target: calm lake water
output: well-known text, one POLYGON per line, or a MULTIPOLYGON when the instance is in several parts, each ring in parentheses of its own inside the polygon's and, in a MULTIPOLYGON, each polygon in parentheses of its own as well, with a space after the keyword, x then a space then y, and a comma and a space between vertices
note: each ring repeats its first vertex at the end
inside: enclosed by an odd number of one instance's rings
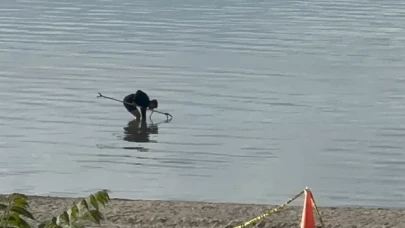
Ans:
POLYGON ((223 201, 281 204, 307 186, 312 189, 319 205, 354 205, 405 206, 405 104, 405 14, 405 3, 398 1, 351 0, 341 1, 316 0, 312 1, 244 1, 238 0, 198 1, 172 1, 74 0, 70 1, 32 0, 3 0, 0 9, 0 193, 16 191, 31 194, 71 196, 82 196, 103 188, 111 189, 113 197, 223 201), (133 118, 119 102, 96 97, 98 92, 119 99, 140 89, 159 101, 159 110, 173 114, 173 121, 164 124, 165 116, 155 113, 146 127, 128 124, 133 118))

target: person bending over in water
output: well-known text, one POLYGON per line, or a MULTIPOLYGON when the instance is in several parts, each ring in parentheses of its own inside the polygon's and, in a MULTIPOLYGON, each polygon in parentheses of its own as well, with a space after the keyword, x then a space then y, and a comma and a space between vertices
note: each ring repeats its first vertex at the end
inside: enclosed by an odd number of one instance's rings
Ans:
POLYGON ((136 106, 139 106, 141 111, 142 117, 142 121, 146 121, 146 109, 148 108, 152 110, 158 107, 158 101, 154 99, 152 100, 149 99, 148 95, 144 92, 140 90, 139 90, 134 94, 130 94, 126 96, 123 100, 124 107, 132 114, 136 117, 137 120, 140 120, 141 116, 136 106))

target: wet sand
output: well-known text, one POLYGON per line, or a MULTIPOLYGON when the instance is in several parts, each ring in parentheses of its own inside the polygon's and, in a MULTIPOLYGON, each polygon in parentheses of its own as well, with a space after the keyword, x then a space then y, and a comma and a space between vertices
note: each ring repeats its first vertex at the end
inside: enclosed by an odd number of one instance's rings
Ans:
MULTIPOLYGON (((256 216, 273 207, 270 205, 260 205, 228 203, 191 202, 179 201, 158 201, 118 199, 112 198, 108 206, 101 211, 105 214, 106 220, 102 222, 102 227, 115 227, 126 228, 139 227, 141 228, 162 227, 231 227, 256 216)), ((405 227, 405 209, 374 208, 354 207, 319 207, 319 208, 325 227, 353 228, 360 227, 364 228, 391 227, 405 227)), ((36 218, 42 221, 52 215, 56 215, 70 207, 73 203, 78 202, 79 198, 29 196, 30 204, 36 218)), ((288 206, 283 210, 269 216, 262 220, 256 227, 267 227, 271 228, 292 227, 300 227, 301 214, 302 210, 302 206, 288 206)), ((315 212, 317 226, 321 225, 315 212)), ((0 196, 0 200, 4 200, 4 196, 0 196)))

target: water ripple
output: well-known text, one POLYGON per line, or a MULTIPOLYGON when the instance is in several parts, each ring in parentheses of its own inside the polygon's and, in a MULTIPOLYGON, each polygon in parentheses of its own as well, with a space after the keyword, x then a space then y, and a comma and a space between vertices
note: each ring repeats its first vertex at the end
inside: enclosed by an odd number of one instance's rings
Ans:
MULTIPOLYGON (((141 197, 181 198, 186 195, 192 199, 242 200, 273 203, 290 196, 285 189, 313 186, 320 200, 328 204, 404 205, 403 196, 403 138, 405 134, 403 114, 405 56, 404 3, 390 0, 384 2, 348 0, 337 2, 320 0, 310 1, 204 1, 193 3, 183 1, 165 2, 106 0, 70 1, 21 0, 4 2, 0 10, 0 108, 0 155, 8 161, 1 163, 2 192, 19 190, 34 193, 70 195, 102 187, 136 198, 141 197), (118 102, 96 98, 98 92, 121 99, 140 88, 159 101, 159 108, 174 115, 174 120, 168 123, 133 124, 132 115, 118 102), (248 178, 252 187, 231 196, 225 192, 212 195, 203 188, 195 189, 196 184, 203 182, 208 186, 236 188, 248 178), (77 180, 76 185, 62 181, 74 175, 77 180), (107 177, 112 181, 105 186, 98 177, 107 177), (312 175, 306 182, 296 173, 312 175), (13 180, 17 176, 22 179, 17 183, 13 180), (48 181, 56 184, 50 189, 48 181)), ((167 117, 153 114, 153 122, 163 121, 167 117)))

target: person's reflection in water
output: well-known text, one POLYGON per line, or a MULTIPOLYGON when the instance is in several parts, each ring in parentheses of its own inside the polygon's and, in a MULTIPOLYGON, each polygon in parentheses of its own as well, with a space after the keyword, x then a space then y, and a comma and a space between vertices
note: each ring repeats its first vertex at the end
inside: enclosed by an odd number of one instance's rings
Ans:
POLYGON ((135 119, 131 121, 130 121, 126 127, 124 127, 124 131, 125 135, 123 139, 126 141, 133 142, 149 142, 149 136, 147 128, 147 124, 145 121, 139 121, 139 119, 135 119))
POLYGON ((137 119, 133 119, 135 120, 130 121, 126 127, 124 127, 124 133, 125 135, 123 139, 126 141, 131 142, 157 142, 154 140, 150 140, 149 137, 150 134, 158 134, 158 129, 157 125, 153 124, 151 124, 148 128, 146 121, 140 121, 137 119))

